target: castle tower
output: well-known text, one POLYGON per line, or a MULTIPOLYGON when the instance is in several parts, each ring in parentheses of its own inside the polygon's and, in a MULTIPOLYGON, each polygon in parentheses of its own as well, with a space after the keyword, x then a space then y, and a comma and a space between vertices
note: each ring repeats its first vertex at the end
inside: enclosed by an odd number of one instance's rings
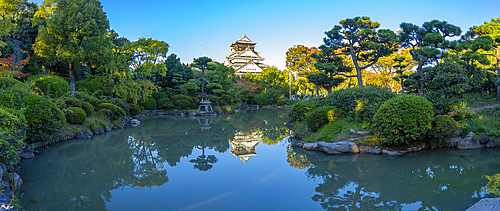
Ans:
POLYGON ((262 63, 263 59, 255 50, 256 42, 253 42, 245 35, 241 37, 230 45, 231 49, 231 52, 226 58, 224 65, 235 69, 235 75, 243 75, 246 73, 250 73, 254 75, 262 73, 262 69, 266 68, 268 66, 262 63))

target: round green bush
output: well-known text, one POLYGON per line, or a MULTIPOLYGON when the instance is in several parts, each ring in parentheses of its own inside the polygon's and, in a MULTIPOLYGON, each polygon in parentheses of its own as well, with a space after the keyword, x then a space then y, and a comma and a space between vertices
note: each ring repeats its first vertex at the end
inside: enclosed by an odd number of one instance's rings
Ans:
POLYGON ((175 104, 181 109, 188 109, 191 105, 191 103, 187 100, 185 99, 181 99, 176 101, 175 100, 175 104))
POLYGON ((66 121, 64 114, 53 102, 48 99, 38 95, 32 95, 23 99, 23 103, 26 107, 24 114, 26 118, 27 126, 27 130, 26 139, 28 143, 31 143, 39 141, 46 141, 52 138, 62 128, 66 121))
POLYGON ((460 126, 459 125, 452 117, 443 115, 439 115, 434 117, 431 123, 431 128, 428 133, 429 138, 431 143, 435 143, 438 144, 443 140, 446 138, 451 137, 454 132, 458 130, 460 126))
POLYGON ((26 86, 25 84, 20 81, 10 77, 0 77, 0 89, 9 88, 10 88, 16 85, 21 86, 26 86))
POLYGON ((21 114, 17 114, 9 112, 10 109, 4 109, 0 107, 0 161, 7 164, 13 164, 20 160, 18 155, 19 151, 20 153, 23 146, 23 141, 22 141, 25 137, 25 119, 21 114))
POLYGON ((377 129, 377 133, 381 139, 383 144, 387 146, 394 146, 396 147, 409 145, 417 141, 421 140, 426 133, 430 126, 433 114, 432 104, 426 99, 420 96, 414 95, 401 95, 387 100, 379 109, 373 118, 374 125, 377 129))
POLYGON ((137 115, 141 112, 141 108, 137 105, 136 104, 132 104, 131 106, 131 110, 130 111, 131 115, 137 115))
POLYGON ((221 98, 217 97, 210 97, 209 100, 213 106, 215 106, 222 105, 223 103, 221 98))
POLYGON ((127 114, 130 112, 131 107, 125 100, 118 98, 113 98, 109 100, 112 104, 116 105, 123 109, 127 114))
POLYGON ((379 107, 387 100, 396 96, 397 95, 386 88, 375 86, 368 86, 364 88, 360 87, 356 87, 338 90, 331 93, 328 97, 315 99, 314 101, 317 105, 315 106, 332 106, 338 108, 340 111, 342 116, 347 117, 361 121, 371 121, 373 117, 377 112, 379 107))
POLYGON ((185 95, 179 95, 181 94, 172 96, 172 99, 174 102, 179 100, 183 99, 187 100, 191 105, 193 103, 193 99, 192 99, 189 97, 185 95))
POLYGON ((168 95, 166 93, 162 92, 153 92, 152 95, 153 98, 157 101, 164 98, 168 98, 168 95))
POLYGON ((145 110, 151 110, 156 109, 157 105, 157 103, 155 99, 151 97, 150 97, 141 104, 145 110))
POLYGON ((82 124, 87 116, 85 111, 81 108, 77 107, 70 107, 66 109, 67 111, 65 116, 68 123, 73 124, 82 124))
POLYGON ((237 103, 242 103, 242 100, 239 98, 233 98, 234 103, 239 104, 237 103))
POLYGON ((80 99, 74 98, 69 98, 65 100, 65 105, 68 107, 75 107, 82 108, 82 103, 80 99))
POLYGON ((101 90, 101 86, 98 84, 87 81, 82 80, 80 81, 76 81, 76 85, 75 89, 78 91, 81 91, 86 92, 90 95, 95 95, 99 96, 103 94, 103 90, 101 90))
POLYGON ((126 115, 125 111, 121 108, 111 103, 102 103, 97 106, 97 107, 99 111, 103 109, 107 109, 111 111, 111 113, 106 113, 109 115, 105 115, 109 118, 114 121, 115 120, 117 120, 121 117, 126 115))
POLYGON ((305 122, 308 127, 309 131, 315 132, 325 125, 335 120, 339 112, 335 107, 329 106, 323 106, 314 109, 306 114, 305 122))
POLYGON ((164 98, 157 100, 157 107, 160 109, 169 109, 169 106, 168 106, 170 102, 171 102, 169 98, 164 98))
POLYGON ((226 104, 231 105, 233 102, 233 97, 232 97, 228 95, 221 95, 220 97, 226 104))
POLYGON ((306 113, 308 113, 313 107, 311 101, 302 100, 304 101, 300 101, 293 106, 288 115, 293 122, 298 121, 302 121, 305 119, 306 113))
POLYGON ((35 92, 41 95, 48 96, 50 95, 50 97, 58 98, 70 91, 70 87, 68 82, 64 79, 58 76, 54 75, 36 75, 32 77, 31 78, 31 79, 34 85, 32 88, 33 88, 35 92), (50 91, 49 89, 50 86, 50 91))
POLYGON ((22 105, 22 96, 20 93, 12 91, 13 90, 7 89, 0 89, 0 106, 1 106, 9 108, 20 108, 22 105))
POLYGON ((82 106, 82 107, 85 112, 87 116, 91 116, 95 110, 91 103, 87 102, 84 102, 82 106))

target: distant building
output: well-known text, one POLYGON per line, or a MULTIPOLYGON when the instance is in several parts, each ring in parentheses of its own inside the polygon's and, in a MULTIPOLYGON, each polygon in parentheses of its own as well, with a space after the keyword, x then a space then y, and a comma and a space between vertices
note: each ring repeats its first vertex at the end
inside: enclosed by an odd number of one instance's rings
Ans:
POLYGON ((255 50, 256 42, 253 42, 245 35, 234 42, 230 45, 231 49, 231 52, 226 58, 224 65, 235 69, 235 75, 243 75, 246 73, 250 73, 254 75, 262 73, 262 69, 266 68, 268 66, 262 63, 263 59, 255 50))

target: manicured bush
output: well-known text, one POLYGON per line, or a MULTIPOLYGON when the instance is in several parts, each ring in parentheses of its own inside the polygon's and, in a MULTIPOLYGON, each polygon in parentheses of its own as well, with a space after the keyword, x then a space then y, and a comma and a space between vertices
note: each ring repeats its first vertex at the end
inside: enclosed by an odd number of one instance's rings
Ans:
POLYGON ((431 128, 428 133, 428 136, 431 143, 433 143, 437 144, 446 138, 451 137, 454 132, 459 129, 459 125, 452 117, 441 115, 437 115, 439 116, 434 117, 431 123, 431 128))
POLYGON ((383 144, 389 146, 406 146, 421 140, 426 133, 430 126, 433 114, 432 105, 427 99, 416 95, 401 95, 387 100, 379 109, 373 119, 374 126, 377 128, 377 133, 381 139, 383 144))
POLYGON ((346 89, 342 89, 337 91, 332 92, 328 97, 314 100, 317 106, 332 106, 338 108, 340 111, 342 116, 349 117, 357 120, 364 121, 371 121, 373 117, 377 112, 379 107, 387 100, 396 96, 397 95, 389 90, 389 89, 376 86, 368 86, 364 88, 359 87, 355 87, 346 89))
POLYGON ((100 85, 89 81, 80 80, 82 81, 76 81, 76 88, 75 86, 76 91, 79 91, 86 92, 90 95, 94 95, 99 96, 103 95, 103 90, 102 90, 100 85))
POLYGON ((0 161, 6 164, 13 164, 19 161, 18 153, 22 151, 21 150, 23 146, 23 141, 22 141, 25 137, 25 120, 23 116, 19 114, 11 113, 12 109, 4 109, 0 106, 0 161))
POLYGON ((171 102, 169 98, 164 98, 157 100, 157 107, 160 109, 170 109, 169 105, 171 102))
POLYGON ((143 102, 141 104, 145 110, 151 110, 156 109, 157 105, 157 103, 155 99, 151 97, 149 98, 143 102))
POLYGON ((181 109, 186 109, 190 108, 191 104, 188 100, 184 99, 180 99, 180 100, 175 101, 175 104, 181 109))
POLYGON ((268 99, 265 97, 261 95, 256 95, 254 99, 254 100, 258 102, 258 105, 265 106, 263 105, 268 105, 269 103, 268 99))
POLYGON ((239 98, 233 98, 233 101, 235 104, 242 103, 242 100, 239 98))
POLYGON ((189 101, 190 105, 191 104, 193 103, 193 99, 192 99, 189 97, 185 95, 179 95, 181 94, 172 96, 172 99, 174 102, 179 100, 184 99, 188 101, 189 101))
POLYGON ((293 122, 298 121, 302 121, 305 119, 306 113, 308 113, 313 107, 312 103, 310 101, 302 100, 304 101, 300 101, 293 106, 288 115, 290 115, 289 116, 293 122))
POLYGON ((233 97, 232 97, 228 95, 223 95, 219 97, 227 104, 230 105, 233 103, 233 97))
POLYGON ((141 112, 141 108, 137 105, 136 104, 132 104, 131 106, 131 110, 130 111, 131 115, 137 115, 141 112))
POLYGON ((339 113, 338 109, 334 107, 330 106, 321 106, 323 107, 319 107, 312 110, 306 114, 305 122, 308 127, 309 131, 315 132, 325 125, 335 120, 339 113))
POLYGON ((221 98, 217 97, 210 97, 209 100, 213 106, 219 106, 224 104, 221 98))
POLYGON ((425 92, 424 97, 430 101, 433 105, 434 113, 437 114, 446 114, 448 113, 465 107, 465 102, 464 104, 461 100, 454 98, 449 98, 445 97, 445 93, 440 90, 435 91, 433 90, 429 90, 425 92))
POLYGON ((87 102, 84 102, 82 106, 82 107, 85 112, 87 116, 91 116, 95 110, 93 106, 91 106, 93 105, 87 102))
POLYGON ((26 107, 24 114, 26 118, 27 125, 27 129, 26 138, 27 143, 31 143, 39 141, 46 141, 54 137, 54 135, 58 133, 66 121, 64 114, 53 102, 48 99, 38 95, 32 95, 23 99, 23 103, 26 107))
POLYGON ((85 111, 81 108, 77 107, 70 107, 66 109, 67 111, 65 115, 66 119, 67 122, 71 124, 82 124, 87 116, 85 111))
POLYGON ((55 98, 58 98, 70 91, 70 87, 68 82, 64 79, 58 76, 54 75, 36 75, 32 77, 31 78, 31 79, 34 85, 32 88, 33 88, 35 92, 41 95, 48 96, 55 98), (49 89, 50 86, 50 91, 49 89))
POLYGON ((22 97, 20 93, 12 91, 13 90, 7 89, 0 89, 0 106, 1 106, 9 108, 20 108, 22 105, 22 97))
POLYGON ((100 103, 97 108, 98 108, 100 114, 102 109, 107 109, 111 111, 106 113, 106 116, 112 120, 112 121, 117 120, 121 117, 126 115, 125 111, 121 108, 113 104, 109 103, 100 103))
POLYGON ((65 105, 68 107, 75 107, 82 108, 82 103, 80 99, 74 98, 69 98, 65 100, 65 105))
POLYGON ((126 102, 122 99, 118 98, 113 98, 108 100, 113 104, 116 105, 121 108, 128 114, 130 113, 131 106, 126 102))
POLYGON ((153 92, 152 95, 153 98, 157 101, 164 98, 168 98, 168 95, 166 93, 162 92, 153 92))
POLYGON ((26 86, 25 84, 20 81, 10 77, 0 77, 0 89, 7 88, 11 88, 13 86, 17 85, 22 86, 26 86))

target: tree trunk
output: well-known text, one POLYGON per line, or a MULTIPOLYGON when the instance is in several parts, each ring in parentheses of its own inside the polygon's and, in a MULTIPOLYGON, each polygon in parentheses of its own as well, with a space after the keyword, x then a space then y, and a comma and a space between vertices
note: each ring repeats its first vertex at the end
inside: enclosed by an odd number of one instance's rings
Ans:
POLYGON ((73 97, 75 96, 75 92, 76 86, 74 74, 74 64, 71 62, 70 61, 69 68, 69 77, 70 93, 70 97, 74 98, 73 97))

